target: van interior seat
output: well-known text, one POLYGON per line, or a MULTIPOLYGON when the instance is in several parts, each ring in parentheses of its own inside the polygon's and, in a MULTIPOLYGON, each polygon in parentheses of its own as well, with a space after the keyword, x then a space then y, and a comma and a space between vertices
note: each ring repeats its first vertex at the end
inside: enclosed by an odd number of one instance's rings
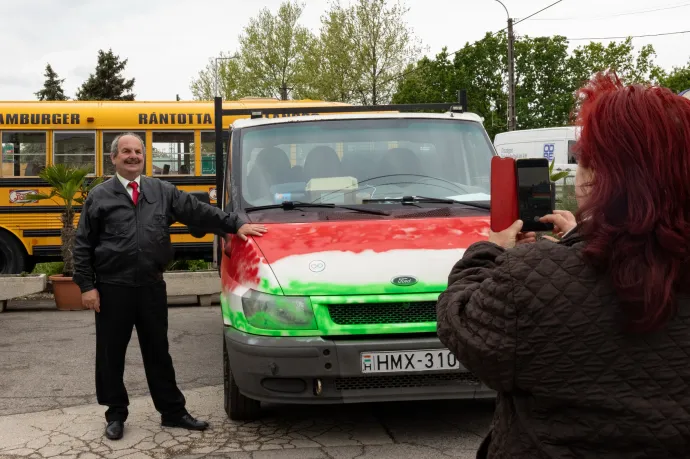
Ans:
POLYGON ((315 146, 308 154, 304 163, 304 180, 308 181, 315 178, 339 177, 343 176, 343 167, 337 154, 333 148, 326 146, 315 146))
POLYGON ((394 148, 385 152, 378 165, 379 175, 406 174, 413 174, 415 175, 424 174, 424 169, 417 155, 409 149, 405 148, 394 148))
POLYGON ((276 147, 267 147, 260 151, 256 158, 255 163, 247 177, 247 186, 251 196, 255 199, 263 197, 270 197, 270 188, 272 185, 291 182, 293 173, 289 158, 284 151, 276 147))

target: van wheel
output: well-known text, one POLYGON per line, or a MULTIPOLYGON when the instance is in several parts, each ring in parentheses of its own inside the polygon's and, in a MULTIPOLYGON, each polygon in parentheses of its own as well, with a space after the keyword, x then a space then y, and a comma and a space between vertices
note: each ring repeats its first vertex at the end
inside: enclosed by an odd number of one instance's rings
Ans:
POLYGON ((224 408, 228 417, 232 420, 241 421, 252 421, 258 419, 260 415, 260 401, 249 398, 241 394, 239 388, 236 384, 231 372, 225 339, 223 339, 223 359, 224 381, 224 408))
POLYGON ((26 270, 28 266, 27 258, 28 258, 23 247, 13 235, 7 232, 0 230, 0 274, 20 274, 26 270))

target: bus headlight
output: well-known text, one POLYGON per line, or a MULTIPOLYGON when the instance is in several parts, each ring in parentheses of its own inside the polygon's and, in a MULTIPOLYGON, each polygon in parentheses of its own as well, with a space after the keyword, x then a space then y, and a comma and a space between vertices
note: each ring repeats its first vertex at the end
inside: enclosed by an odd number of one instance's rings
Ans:
POLYGON ((242 300, 243 311, 248 323, 257 328, 272 330, 316 330, 317 326, 313 310, 309 298, 266 294, 253 290, 249 290, 243 295, 242 300))

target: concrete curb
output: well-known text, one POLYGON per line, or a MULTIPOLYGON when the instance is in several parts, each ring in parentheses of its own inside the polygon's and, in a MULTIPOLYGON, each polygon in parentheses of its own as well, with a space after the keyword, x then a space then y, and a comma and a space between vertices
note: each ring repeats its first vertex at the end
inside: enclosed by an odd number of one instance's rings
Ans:
POLYGON ((197 305, 204 306, 210 306, 215 300, 218 301, 221 290, 221 281, 219 276, 217 270, 206 270, 202 271, 170 271, 164 273, 164 279, 167 285, 167 291, 168 297, 185 296, 197 296, 197 305))
POLYGON ((31 275, 20 275, 0 275, 0 312, 5 311, 8 301, 11 299, 38 293, 45 291, 47 284, 47 277, 45 274, 31 275))

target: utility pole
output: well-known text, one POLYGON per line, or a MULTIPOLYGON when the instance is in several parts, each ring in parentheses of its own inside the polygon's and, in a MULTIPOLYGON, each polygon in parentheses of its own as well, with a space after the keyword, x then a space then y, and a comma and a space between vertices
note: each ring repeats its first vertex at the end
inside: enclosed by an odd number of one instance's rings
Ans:
POLYGON ((508 80, 509 78, 508 87, 508 131, 516 130, 515 95, 514 57, 514 44, 513 21, 506 7, 501 0, 495 0, 503 6, 508 17, 508 25, 507 29, 508 33, 508 80))
POLYGON ((508 20, 508 62, 509 84, 508 125, 508 130, 512 131, 516 129, 515 96, 515 86, 514 63, 514 44, 513 23, 513 19, 509 17, 508 20))

